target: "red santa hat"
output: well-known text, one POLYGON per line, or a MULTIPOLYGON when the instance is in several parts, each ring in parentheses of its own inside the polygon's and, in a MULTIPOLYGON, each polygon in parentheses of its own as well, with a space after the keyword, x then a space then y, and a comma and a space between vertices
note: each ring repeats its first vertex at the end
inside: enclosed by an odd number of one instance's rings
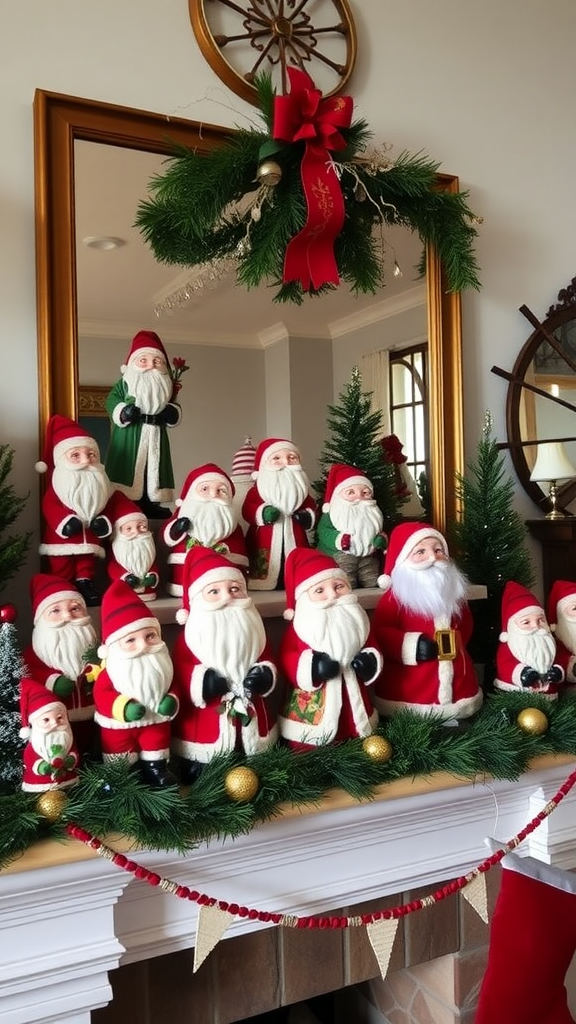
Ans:
POLYGON ((85 606, 84 600, 75 586, 63 578, 48 574, 38 573, 33 576, 30 582, 30 592, 34 625, 38 622, 46 609, 57 601, 70 600, 78 600, 85 606))
POLYGON ((106 658, 110 645, 128 634, 140 629, 155 628, 160 632, 160 625, 158 619, 151 615, 148 607, 124 580, 116 580, 105 592, 102 600, 101 613, 101 628, 103 643, 98 650, 99 658, 106 658))
POLYGON ((108 514, 114 526, 115 534, 121 525, 136 518, 141 519, 147 523, 147 517, 138 505, 126 496, 123 492, 117 490, 113 492, 107 510, 108 514))
POLYGON ((250 477, 255 467, 255 463, 256 449, 253 444, 251 436, 247 436, 243 444, 235 454, 232 462, 231 477, 250 477))
POLYGON ((31 736, 31 725, 38 716, 57 709, 66 712, 65 705, 59 700, 54 698, 53 694, 48 688, 31 678, 23 677, 20 681, 20 707, 21 721, 20 738, 26 740, 31 736))
POLYGON ((134 358, 146 354, 154 356, 162 355, 166 362, 166 366, 169 367, 169 360, 163 344, 160 338, 155 332, 147 330, 141 330, 134 336, 126 363, 121 366, 121 372, 124 373, 128 366, 132 364, 134 358))
POLYGON ((59 414, 55 414, 50 419, 47 425, 45 440, 44 460, 35 464, 36 472, 45 473, 49 468, 51 473, 55 466, 65 453, 75 447, 84 446, 93 448, 100 459, 99 449, 96 440, 82 427, 76 422, 59 414))
POLYGON ((254 469, 251 475, 253 480, 257 480, 258 472, 262 467, 262 463, 266 461, 270 456, 279 451, 287 449, 295 451, 299 454, 299 449, 291 440, 278 438, 269 438, 260 442, 256 450, 254 465, 254 469))
POLYGON ((358 485, 363 486, 368 485, 373 492, 373 486, 362 470, 352 466, 340 463, 336 463, 331 466, 327 479, 326 488, 322 510, 326 514, 329 510, 331 501, 336 496, 346 487, 358 485))
POLYGON ((241 570, 223 556, 213 550, 197 544, 189 550, 185 559, 183 573, 183 607, 176 612, 176 621, 183 625, 189 616, 191 600, 206 586, 217 581, 230 580, 241 582, 245 584, 245 577, 241 570))
POLYGON ((313 548, 298 547, 291 550, 286 559, 284 569, 284 576, 286 592, 286 608, 283 614, 284 618, 289 621, 293 619, 295 606, 300 596, 311 587, 322 581, 332 578, 346 578, 346 573, 333 558, 320 552, 313 548))
POLYGON ((215 478, 226 484, 230 490, 231 496, 235 495, 235 488, 232 481, 225 471, 215 464, 211 463, 207 463, 196 468, 189 472, 182 488, 180 498, 176 499, 175 505, 179 507, 183 503, 192 487, 197 484, 211 480, 215 478))
POLYGON ((508 637, 507 630, 511 619, 520 613, 527 615, 536 612, 543 612, 543 608, 531 591, 522 585, 514 581, 508 581, 504 588, 501 607, 502 629, 499 639, 506 644, 508 637))
POLYGON ((384 572, 378 579, 378 586, 385 590, 389 589, 392 583, 391 576, 395 567, 402 564, 407 560, 415 546, 427 538, 432 537, 440 542, 446 555, 449 555, 447 542, 442 534, 429 524, 411 521, 406 521, 395 526, 390 535, 385 561, 384 572))
POLYGON ((576 600, 576 583, 563 580, 556 580, 553 584, 548 597, 547 614, 547 618, 553 630, 561 616, 564 609, 576 600))

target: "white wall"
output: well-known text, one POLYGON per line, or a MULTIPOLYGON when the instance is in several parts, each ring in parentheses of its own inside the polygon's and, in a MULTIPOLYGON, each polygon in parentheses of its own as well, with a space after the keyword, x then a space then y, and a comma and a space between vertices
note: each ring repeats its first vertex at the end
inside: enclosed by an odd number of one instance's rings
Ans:
MULTIPOLYGON (((505 383, 489 372, 495 362, 509 369, 530 330, 517 310, 525 302, 541 317, 574 274, 575 205, 573 184, 576 149, 573 122, 576 69, 573 52, 576 8, 572 0, 388 0, 352 0, 358 31, 358 65, 350 85, 357 115, 368 119, 376 140, 393 143, 393 152, 421 150, 441 162, 441 169, 460 176, 461 186, 470 190, 471 205, 484 219, 478 244, 483 290, 464 296, 465 419, 467 451, 472 455, 487 407, 493 412, 497 436, 504 438, 505 383)), ((199 52, 190 27, 187 0, 52 0, 2 0, 0 7, 0 113, 3 141, 0 169, 0 337, 6 365, 0 381, 0 439, 14 445, 17 455, 13 482, 22 491, 33 489, 28 511, 20 526, 37 523, 36 483, 32 468, 37 457, 37 420, 32 103, 35 87, 224 124, 239 123, 247 106, 223 88, 199 52)), ((26 573, 4 595, 24 607, 27 599, 26 573)), ((532 504, 519 494, 519 509, 534 515, 532 504)))

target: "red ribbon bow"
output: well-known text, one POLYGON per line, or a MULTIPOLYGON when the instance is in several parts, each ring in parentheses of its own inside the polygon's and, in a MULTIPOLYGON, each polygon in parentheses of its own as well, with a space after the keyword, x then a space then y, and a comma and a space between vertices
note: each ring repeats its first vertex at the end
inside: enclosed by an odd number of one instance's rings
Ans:
POLYGON ((288 244, 285 256, 283 278, 284 282, 299 280, 304 290, 317 289, 326 283, 338 285, 340 280, 333 247, 344 223, 344 202, 339 182, 329 152, 345 148, 346 142, 339 129, 350 126, 353 106, 352 96, 341 96, 324 99, 308 74, 299 68, 287 68, 291 88, 289 94, 276 97, 274 103, 273 138, 292 143, 305 141, 305 149, 301 164, 301 178, 307 205, 307 220, 305 226, 288 244))

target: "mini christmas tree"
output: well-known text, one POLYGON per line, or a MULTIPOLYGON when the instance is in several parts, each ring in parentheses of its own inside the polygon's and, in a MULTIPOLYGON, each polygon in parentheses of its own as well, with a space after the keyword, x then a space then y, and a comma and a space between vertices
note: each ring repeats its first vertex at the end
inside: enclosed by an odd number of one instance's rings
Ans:
POLYGON ((0 605, 0 794, 7 794, 15 791, 20 785, 22 777, 22 753, 24 744, 19 735, 21 720, 19 705, 19 685, 24 672, 24 663, 18 646, 15 622, 17 615, 15 607, 10 604, 0 605))
POLYGON ((362 377, 358 367, 353 367, 350 380, 339 396, 340 404, 328 406, 327 424, 333 436, 326 441, 320 457, 322 479, 313 485, 321 502, 323 497, 329 468, 334 463, 344 463, 362 470, 374 486, 374 496, 383 514, 386 528, 390 529, 399 518, 401 502, 396 493, 396 486, 393 464, 385 460, 378 438, 382 436, 381 414, 370 410, 371 393, 362 392, 362 377))
POLYGON ((21 498, 16 495, 12 486, 6 482, 12 468, 14 450, 7 444, 1 444, 0 449, 0 591, 4 589, 7 583, 24 563, 30 542, 31 533, 19 534, 14 534, 4 537, 5 532, 15 521, 25 506, 27 497, 21 498))

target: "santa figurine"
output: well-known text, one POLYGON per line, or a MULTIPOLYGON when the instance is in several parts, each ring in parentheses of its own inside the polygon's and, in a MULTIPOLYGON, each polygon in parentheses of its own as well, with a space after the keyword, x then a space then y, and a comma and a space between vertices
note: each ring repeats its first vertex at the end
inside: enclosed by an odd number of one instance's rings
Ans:
POLYGON ((554 634, 556 642, 556 661, 565 672, 565 681, 570 687, 576 684, 576 582, 557 579, 553 584, 549 595, 547 607, 550 627, 554 634))
POLYGON ((108 511, 108 503, 113 489, 104 467, 101 463, 98 445, 85 429, 74 421, 57 414, 48 421, 45 449, 45 460, 36 464, 37 472, 50 472, 50 481, 43 496, 42 509, 45 524, 40 553, 47 556, 50 573, 75 584, 88 606, 100 604, 100 596, 95 581, 97 559, 105 556, 103 541, 111 535, 112 525, 108 511))
POLYGON ((207 463, 190 471, 183 486, 180 497, 176 502, 177 509, 163 529, 162 537, 170 552, 168 556, 169 577, 167 589, 172 596, 183 597, 183 567, 187 551, 195 546, 211 547, 247 573, 248 569, 248 559, 243 532, 238 520, 238 512, 234 502, 235 488, 229 476, 217 464, 207 463))
POLYGON ((290 622, 281 642, 278 659, 279 667, 292 689, 278 723, 281 735, 293 749, 303 750, 352 738, 369 736, 378 725, 378 714, 373 705, 370 694, 371 686, 382 671, 383 659, 373 640, 368 617, 352 590, 346 573, 334 559, 313 549, 296 548, 287 556, 285 570, 287 607, 284 616, 290 622))
POLYGON ((39 573, 32 577, 30 587, 33 621, 31 643, 23 652, 24 661, 31 676, 46 687, 65 706, 76 744, 83 758, 94 754, 97 748, 97 738, 93 720, 94 716, 93 685, 100 668, 96 653, 98 641, 86 604, 78 590, 60 577, 39 573))
POLYGON ((424 508, 420 499, 416 483, 407 466, 407 457, 404 453, 402 443, 395 433, 382 437, 380 443, 386 461, 393 465, 397 497, 401 500, 400 515, 405 518, 416 519, 424 515, 424 508))
POLYGON ((315 526, 317 515, 316 505, 309 492, 309 480, 302 467, 299 450, 290 440, 270 438, 261 442, 257 448, 253 476, 255 482, 246 495, 242 509, 242 516, 249 525, 246 541, 250 563, 249 586, 251 590, 267 590, 282 589, 284 560, 294 547, 310 547, 307 532, 315 526))
POLYGON ((121 367, 121 376, 106 398, 106 408, 112 421, 110 441, 106 461, 106 469, 115 486, 139 504, 148 518, 168 518, 172 513, 161 504, 172 502, 174 497, 174 482, 168 433, 168 429, 176 426, 181 421, 181 407, 174 401, 175 385, 162 341, 154 331, 141 330, 133 338, 126 364, 121 367))
POLYGON ((109 512, 113 525, 110 548, 107 554, 107 573, 111 581, 122 579, 147 603, 156 599, 159 583, 159 572, 156 560, 156 550, 154 538, 149 526, 147 517, 138 505, 129 499, 120 491, 115 491, 109 506, 109 512))
POLYGON ((49 790, 70 788, 78 782, 77 769, 80 761, 65 707, 45 686, 31 678, 23 677, 20 682, 20 706, 21 722, 20 737, 27 741, 23 753, 23 777, 21 787, 23 791, 39 793, 49 790))
POLYGON ((373 485, 361 470, 345 464, 339 463, 332 465, 328 474, 322 511, 317 530, 317 547, 319 551, 331 556, 346 573, 352 587, 376 587, 382 564, 382 553, 387 543, 387 537, 383 530, 383 515, 374 498, 373 485))
POLYGON ((548 623, 543 607, 533 594, 522 585, 514 581, 508 581, 504 588, 502 599, 502 628, 496 655, 496 677, 493 684, 497 691, 535 692, 552 699, 556 698, 565 677, 565 671, 557 661, 556 641, 548 623))
POLYGON ((262 619, 247 591, 244 573, 226 558, 213 550, 196 546, 189 551, 184 567, 184 601, 176 619, 185 626, 174 646, 175 682, 181 706, 174 724, 172 750, 180 757, 182 765, 181 781, 191 783, 203 766, 218 754, 229 753, 236 750, 250 756, 269 748, 277 739, 277 726, 265 699, 275 688, 277 672, 267 641, 262 619))
POLYGON ((123 758, 131 765, 137 765, 144 781, 157 789, 177 784, 168 766, 170 744, 171 722, 178 709, 178 700, 172 688, 173 668, 170 655, 161 635, 160 625, 147 606, 125 581, 119 579, 108 588, 102 602, 102 630, 103 644, 99 649, 99 656, 105 659, 105 666, 94 685, 95 720, 100 727, 103 759, 123 758))
POLYGON ((452 724, 469 717, 479 710, 483 696, 476 677, 472 660, 466 648, 472 634, 473 622, 467 599, 467 580, 450 558, 446 541, 441 533, 428 524, 417 522, 403 522, 391 531, 385 562, 385 571, 378 584, 386 590, 375 609, 372 622, 376 641, 384 657, 384 671, 374 687, 374 703, 382 715, 388 716, 404 708, 423 714, 433 711, 443 720, 452 724))

